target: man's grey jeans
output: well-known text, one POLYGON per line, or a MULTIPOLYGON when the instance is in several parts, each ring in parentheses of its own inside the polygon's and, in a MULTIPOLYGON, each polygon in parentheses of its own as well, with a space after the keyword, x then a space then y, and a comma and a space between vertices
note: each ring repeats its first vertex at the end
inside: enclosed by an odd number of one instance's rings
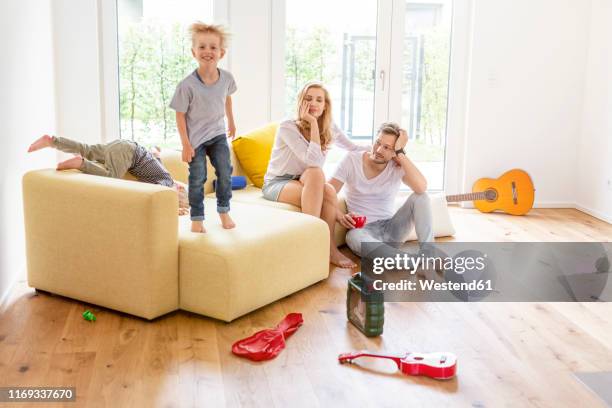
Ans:
MULTIPOLYGON (((419 243, 421 244, 434 241, 433 232, 433 225, 431 207, 429 196, 425 193, 421 194, 412 193, 406 201, 391 218, 377 221, 368 224, 362 228, 349 230, 346 236, 346 243, 353 252, 359 256, 363 256, 361 249, 361 242, 404 243, 414 224, 419 243)), ((389 248, 390 253, 396 253, 395 249, 389 248)))

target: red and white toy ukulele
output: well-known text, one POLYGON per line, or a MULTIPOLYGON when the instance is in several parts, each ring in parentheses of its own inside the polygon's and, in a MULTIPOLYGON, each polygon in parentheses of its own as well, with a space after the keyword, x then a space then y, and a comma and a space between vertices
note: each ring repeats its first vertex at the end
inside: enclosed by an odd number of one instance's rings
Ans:
POLYGON ((338 358, 340 363, 352 363, 354 359, 362 357, 369 357, 389 359, 395 362, 402 373, 406 375, 412 375, 416 376, 421 375, 440 380, 445 380, 453 378, 456 373, 457 358, 454 354, 445 352, 427 353, 412 353, 408 352, 402 355, 384 355, 379 353, 364 351, 341 354, 338 358))

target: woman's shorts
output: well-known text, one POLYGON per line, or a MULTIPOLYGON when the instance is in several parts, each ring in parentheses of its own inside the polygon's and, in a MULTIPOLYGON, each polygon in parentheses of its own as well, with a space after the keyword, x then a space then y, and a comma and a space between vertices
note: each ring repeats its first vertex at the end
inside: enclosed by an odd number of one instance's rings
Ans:
POLYGON ((272 201, 278 201, 278 198, 283 188, 286 184, 292 180, 299 180, 300 175, 294 175, 287 174, 275 177, 269 181, 265 182, 262 188, 262 192, 265 199, 272 201))

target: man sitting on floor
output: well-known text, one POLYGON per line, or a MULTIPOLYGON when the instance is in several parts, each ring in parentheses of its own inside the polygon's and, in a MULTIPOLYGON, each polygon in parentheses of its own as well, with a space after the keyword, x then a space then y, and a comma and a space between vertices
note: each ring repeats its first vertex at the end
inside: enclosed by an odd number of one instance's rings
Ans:
POLYGON ((420 245, 433 241, 432 213, 428 195, 426 194, 427 182, 425 178, 404 152, 408 139, 407 133, 396 124, 389 122, 381 125, 371 152, 349 152, 339 166, 330 182, 338 193, 346 183, 346 201, 349 213, 339 218, 341 223, 349 230, 346 236, 347 246, 360 257, 368 254, 362 254, 361 242, 404 243, 414 224, 420 245), (394 211, 394 202, 402 182, 414 191, 397 211, 394 211), (366 225, 362 228, 355 228, 354 215, 366 215, 366 225))

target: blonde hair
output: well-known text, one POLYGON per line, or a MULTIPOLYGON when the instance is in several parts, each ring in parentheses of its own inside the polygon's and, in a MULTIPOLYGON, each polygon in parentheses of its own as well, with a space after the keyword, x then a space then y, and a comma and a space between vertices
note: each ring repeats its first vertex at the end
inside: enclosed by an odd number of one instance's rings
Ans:
POLYGON ((204 23, 200 21, 197 21, 189 26, 189 32, 191 36, 193 45, 195 38, 196 34, 203 34, 208 33, 213 34, 218 36, 220 40, 220 48, 225 49, 227 45, 230 36, 223 26, 219 25, 211 25, 204 23))
POLYGON ((306 121, 300 118, 300 108, 302 105, 309 89, 314 88, 321 89, 324 93, 325 106, 321 115, 317 120, 320 135, 322 152, 328 149, 332 141, 332 133, 331 129, 332 123, 332 108, 330 95, 327 89, 319 82, 310 82, 306 83, 298 95, 297 102, 297 115, 296 124, 300 130, 305 132, 310 130, 310 124, 306 121))

